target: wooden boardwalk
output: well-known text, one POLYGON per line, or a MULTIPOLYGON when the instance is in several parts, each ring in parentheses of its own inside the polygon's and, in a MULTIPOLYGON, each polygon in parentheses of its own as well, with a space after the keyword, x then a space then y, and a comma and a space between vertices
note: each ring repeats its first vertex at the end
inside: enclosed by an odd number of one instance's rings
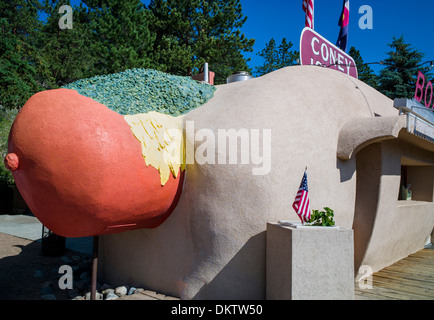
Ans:
MULTIPOLYGON (((373 274, 372 278, 372 289, 361 289, 357 283, 355 285, 355 300, 434 300, 434 249, 424 249, 403 259, 390 266, 383 269, 373 274)), ((366 286, 369 282, 365 281, 362 285, 366 286)))

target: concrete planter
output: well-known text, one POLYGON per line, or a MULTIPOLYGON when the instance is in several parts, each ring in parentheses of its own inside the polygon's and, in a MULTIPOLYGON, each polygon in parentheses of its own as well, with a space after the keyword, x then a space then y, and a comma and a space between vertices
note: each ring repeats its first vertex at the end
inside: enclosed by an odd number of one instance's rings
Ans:
POLYGON ((267 223, 266 260, 266 298, 273 300, 329 300, 340 299, 349 300, 354 299, 354 262, 353 231, 334 226, 330 227, 286 226, 276 223, 267 223))

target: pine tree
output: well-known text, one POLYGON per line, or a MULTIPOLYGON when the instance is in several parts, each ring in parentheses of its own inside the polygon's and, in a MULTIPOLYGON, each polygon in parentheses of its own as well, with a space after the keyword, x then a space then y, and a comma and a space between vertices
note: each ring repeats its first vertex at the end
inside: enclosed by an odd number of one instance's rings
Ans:
POLYGON ((264 49, 257 54, 264 59, 264 64, 261 66, 255 68, 255 75, 260 76, 285 67, 297 64, 297 60, 300 54, 296 51, 290 51, 293 45, 291 42, 287 42, 286 38, 283 38, 280 45, 276 48, 276 42, 272 37, 269 42, 266 44, 264 49))
POLYGON ((89 20, 90 26, 95 36, 92 48, 93 55, 97 58, 96 66, 97 72, 103 74, 114 73, 133 68, 150 68, 155 67, 152 57, 154 37, 151 33, 149 27, 151 19, 149 12, 140 0, 83 0, 84 4, 88 7, 87 16, 89 20))
POLYGON ((93 48, 96 38, 90 26, 90 21, 85 8, 82 6, 73 6, 71 14, 72 21, 65 21, 71 24, 71 29, 59 26, 59 20, 67 13, 58 11, 64 5, 71 5, 69 0, 44 0, 43 10, 47 17, 46 21, 38 38, 38 46, 47 64, 56 85, 60 86, 82 78, 90 77, 97 74, 96 65, 98 57, 94 53, 93 48))
POLYGON ((252 71, 251 68, 246 63, 251 59, 245 59, 241 52, 237 51, 227 50, 227 55, 222 54, 221 58, 217 61, 211 62, 209 66, 211 71, 215 72, 214 84, 223 84, 227 82, 227 77, 237 71, 248 71, 251 75, 252 71))
POLYGON ((17 34, 12 33, 8 21, 4 18, 0 18, 0 105, 9 109, 21 107, 31 95, 38 91, 43 89, 36 81, 37 78, 35 68, 30 64, 26 58, 26 46, 17 34))
POLYGON ((248 39, 240 30, 247 18, 243 16, 240 0, 151 0, 148 7, 153 16, 152 30, 157 35, 154 47, 157 60, 162 70, 171 73, 181 75, 191 75, 195 72, 206 62, 210 64, 210 69, 216 72, 217 83, 222 82, 233 72, 249 68, 241 53, 252 51, 254 39, 248 39))
POLYGON ((425 73, 429 72, 428 68, 420 67, 424 54, 413 48, 412 48, 410 44, 406 43, 403 36, 397 38, 394 37, 392 43, 388 45, 392 48, 392 51, 388 52, 388 58, 383 61, 383 64, 387 66, 380 71, 379 84, 379 90, 391 99, 400 98, 412 98, 414 95, 415 86, 417 78, 418 70, 425 73))
POLYGON ((37 49, 35 40, 36 36, 40 31, 42 24, 38 18, 38 13, 40 9, 40 3, 36 0, 8 0, 10 1, 0 1, 0 104, 4 107, 9 109, 21 107, 31 95, 46 88, 46 83, 45 79, 49 79, 49 74, 48 69, 44 60, 37 49))
POLYGON ((255 68, 255 73, 258 77, 276 70, 276 63, 278 59, 277 52, 276 43, 275 41, 272 37, 268 43, 267 42, 264 49, 258 53, 256 54, 264 59, 264 61, 263 65, 255 68))
POLYGON ((353 58, 356 64, 358 73, 358 78, 370 86, 376 89, 378 88, 378 77, 370 67, 364 63, 364 61, 361 56, 360 52, 353 46, 352 46, 349 51, 349 55, 353 58))
POLYGON ((4 18, 7 20, 13 34, 19 38, 19 39, 32 44, 31 40, 34 39, 34 35, 39 32, 42 25, 41 21, 38 18, 39 11, 41 8, 41 3, 37 0, 7 0, 0 2, 0 17, 4 18))

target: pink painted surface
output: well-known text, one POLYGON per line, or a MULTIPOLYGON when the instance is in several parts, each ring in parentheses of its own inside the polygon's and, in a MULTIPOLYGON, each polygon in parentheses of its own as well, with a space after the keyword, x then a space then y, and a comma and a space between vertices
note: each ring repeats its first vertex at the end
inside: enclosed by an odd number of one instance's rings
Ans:
POLYGON ((430 108, 434 108, 434 104, 431 106, 433 99, 433 85, 431 81, 428 81, 428 82, 425 88, 425 85, 426 79, 424 74, 422 72, 418 71, 418 77, 416 83, 414 99, 419 102, 425 101, 424 102, 425 107, 430 108))
POLYGON ((302 65, 313 65, 324 66, 347 74, 355 78, 358 77, 357 67, 353 58, 337 47, 313 30, 309 28, 304 28, 301 35, 300 42, 300 61, 302 65))
POLYGON ((425 84, 425 77, 423 73, 419 71, 418 72, 418 78, 416 82, 416 85, 414 99, 419 102, 421 102, 423 97, 423 91, 425 84))
POLYGON ((40 92, 31 97, 19 113, 11 129, 9 140, 9 154, 5 159, 5 163, 13 173, 17 187, 31 210, 44 225, 57 234, 68 237, 80 237, 119 232, 139 228, 154 228, 164 222, 173 210, 180 196, 183 174, 176 179, 171 176, 165 185, 161 186, 159 173, 155 168, 146 165, 141 153, 140 144, 121 115, 109 109, 105 106, 72 90, 64 89, 58 89, 40 92))

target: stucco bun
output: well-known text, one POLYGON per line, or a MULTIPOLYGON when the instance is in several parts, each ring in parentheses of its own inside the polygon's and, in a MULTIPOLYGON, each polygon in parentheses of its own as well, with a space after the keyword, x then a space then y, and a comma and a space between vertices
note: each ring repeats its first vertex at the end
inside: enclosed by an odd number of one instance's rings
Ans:
MULTIPOLYGON (((319 67, 295 66, 278 70, 259 78, 218 86, 213 98, 203 105, 185 115, 185 128, 190 120, 196 134, 203 129, 212 131, 217 141, 219 129, 246 129, 251 135, 257 129, 262 142, 265 130, 271 130, 270 170, 263 175, 253 175, 251 170, 262 166, 251 162, 241 165, 241 148, 238 148, 238 164, 218 164, 219 148, 214 149, 215 164, 187 163, 184 188, 176 209, 163 225, 153 230, 139 230, 102 237, 104 278, 114 283, 121 283, 128 280, 185 299, 263 299, 265 295, 265 230, 268 221, 299 220, 291 206, 296 194, 304 171, 307 165, 311 209, 321 209, 326 205, 334 210, 337 225, 352 229, 356 191, 356 159, 345 161, 336 158, 339 133, 343 125, 354 118, 397 115, 391 100, 360 81, 338 72, 319 67), (126 265, 123 261, 130 256, 136 257, 135 263, 126 265)), ((196 151, 206 141, 187 134, 186 146, 196 151)), ((260 145, 260 152, 269 152, 260 145)))

